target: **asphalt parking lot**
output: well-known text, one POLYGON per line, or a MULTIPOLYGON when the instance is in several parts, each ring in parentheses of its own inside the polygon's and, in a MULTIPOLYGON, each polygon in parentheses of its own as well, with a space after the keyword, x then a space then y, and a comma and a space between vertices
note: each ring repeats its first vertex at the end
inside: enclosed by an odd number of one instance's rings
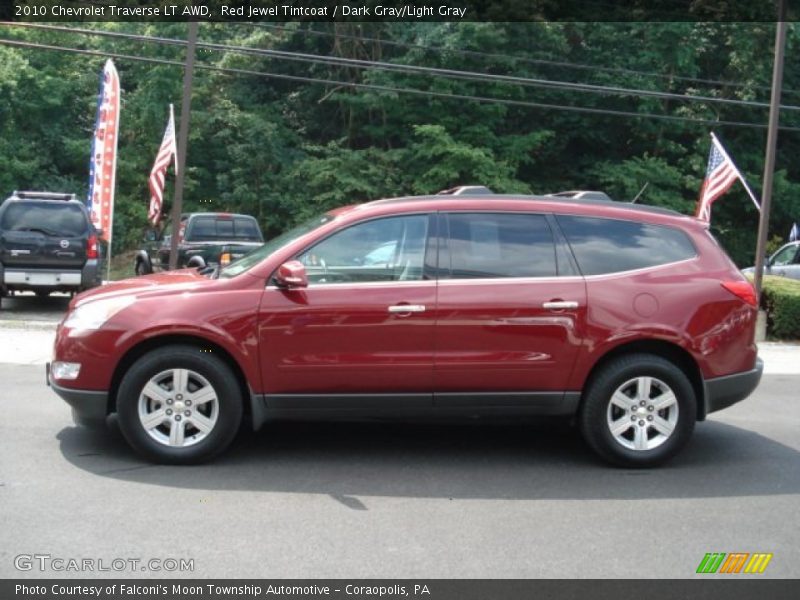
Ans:
MULTIPOLYGON (((610 468, 599 462, 567 424, 546 422, 502 424, 309 424, 272 423, 256 434, 244 431, 229 452, 212 464, 196 467, 166 467, 147 464, 131 452, 117 430, 93 432, 73 427, 68 408, 44 383, 44 367, 52 332, 0 326, 0 345, 38 350, 21 358, 20 352, 0 353, 0 521, 4 522, 0 558, 0 577, 58 577, 80 573, 18 571, 13 564, 20 554, 98 560, 183 558, 195 561, 192 572, 104 572, 100 576, 469 578, 488 577, 692 577, 706 552, 769 552, 775 555, 762 577, 800 576, 800 375, 796 374, 800 347, 780 348, 755 396, 700 423, 687 449, 664 469, 637 471, 610 468)), ((47 321, 59 310, 41 306, 29 313, 47 321)), ((5 299, 2 316, 7 322, 14 310, 5 299)))

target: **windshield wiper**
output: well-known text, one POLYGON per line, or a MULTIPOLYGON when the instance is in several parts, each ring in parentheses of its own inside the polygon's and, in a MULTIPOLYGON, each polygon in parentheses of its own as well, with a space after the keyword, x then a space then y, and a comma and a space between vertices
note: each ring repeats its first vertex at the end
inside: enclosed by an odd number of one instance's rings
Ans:
POLYGON ((25 228, 22 228, 17 231, 39 232, 49 236, 56 236, 60 235, 59 233, 54 231, 38 227, 29 227, 25 228))

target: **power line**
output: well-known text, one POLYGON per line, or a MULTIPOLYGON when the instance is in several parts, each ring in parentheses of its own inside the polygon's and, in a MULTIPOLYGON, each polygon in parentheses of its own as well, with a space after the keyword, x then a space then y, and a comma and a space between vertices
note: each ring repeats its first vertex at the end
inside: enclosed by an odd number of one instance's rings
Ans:
MULTIPOLYGON (((325 32, 312 29, 291 28, 283 26, 263 23, 235 23, 239 25, 284 31, 291 33, 303 33, 319 36, 349 39, 360 41, 364 41, 408 49, 418 49, 443 53, 445 52, 469 56, 508 60, 546 66, 551 66, 596 72, 596 71, 634 75, 638 75, 669 80, 681 81, 726 87, 746 87, 742 82, 698 78, 643 71, 633 69, 609 67, 564 61, 560 61, 506 54, 485 52, 470 50, 401 42, 365 36, 325 32)), ((768 92, 772 89, 767 86, 757 85, 753 88, 768 92)), ((784 93, 800 94, 800 90, 783 89, 784 93)))
MULTIPOLYGON (((656 119, 678 122, 763 129, 767 126, 757 123, 705 119, 656 114, 551 104, 459 94, 452 94, 422 90, 342 81, 333 79, 315 78, 208 65, 197 64, 195 68, 216 72, 264 77, 285 80, 388 92, 409 94, 427 97, 474 101, 484 103, 582 113, 656 119)), ((76 53, 80 54, 169 65, 183 68, 184 62, 178 61, 128 55, 95 50, 90 50, 11 40, 0 38, 0 44, 12 46, 76 53)), ((800 127, 780 127, 784 132, 800 132, 800 127)))
MULTIPOLYGON (((558 89, 577 92, 607 95, 649 97, 686 102, 699 102, 715 104, 724 104, 755 108, 768 108, 768 104, 760 102, 679 94, 656 91, 586 84, 466 71, 345 58, 276 50, 263 49, 204 42, 198 42, 197 46, 201 48, 282 59, 291 61, 343 66, 351 66, 362 69, 372 69, 417 74, 428 74, 442 77, 483 82, 490 81, 537 88, 558 89)), ((178 39, 146 36, 117 32, 110 32, 88 29, 27 23, 0 22, 4 25, 27 27, 87 35, 119 38, 181 46, 185 46, 187 42, 178 39)), ((792 105, 781 105, 782 110, 800 111, 800 106, 792 105)))

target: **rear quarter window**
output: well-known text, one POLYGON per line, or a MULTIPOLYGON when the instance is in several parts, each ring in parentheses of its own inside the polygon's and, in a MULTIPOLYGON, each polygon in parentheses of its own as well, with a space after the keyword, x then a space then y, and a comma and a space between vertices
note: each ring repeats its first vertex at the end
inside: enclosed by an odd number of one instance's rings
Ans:
POLYGON ((604 218, 557 215, 557 221, 564 232, 576 258, 581 272, 586 276, 621 272, 667 264, 696 257, 697 252, 689 237, 683 232, 673 227, 648 224, 631 221, 604 218))

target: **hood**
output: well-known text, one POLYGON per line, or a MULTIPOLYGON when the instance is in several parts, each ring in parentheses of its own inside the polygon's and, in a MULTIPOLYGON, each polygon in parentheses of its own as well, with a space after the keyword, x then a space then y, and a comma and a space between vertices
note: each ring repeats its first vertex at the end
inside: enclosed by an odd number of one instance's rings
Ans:
POLYGON ((71 310, 87 302, 126 295, 143 296, 162 294, 169 295, 193 290, 214 283, 215 280, 211 280, 199 273, 196 269, 187 268, 131 278, 114 282, 89 290, 77 295, 70 303, 69 308, 71 310))

